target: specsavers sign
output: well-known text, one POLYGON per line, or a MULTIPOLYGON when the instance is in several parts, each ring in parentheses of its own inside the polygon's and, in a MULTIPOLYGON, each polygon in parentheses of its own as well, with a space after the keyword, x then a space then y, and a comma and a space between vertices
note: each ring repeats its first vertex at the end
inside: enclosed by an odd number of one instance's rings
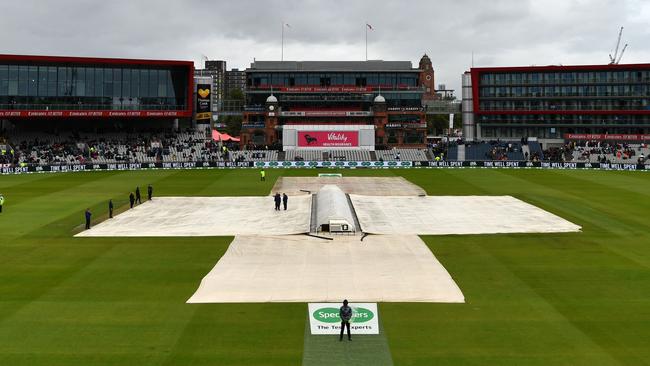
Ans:
MULTIPOLYGON (((340 333, 341 321, 339 314, 339 310, 342 305, 341 303, 309 303, 308 306, 311 334, 316 335, 332 335, 340 333)), ((350 323, 351 334, 379 334, 379 328, 377 307, 377 303, 351 303, 348 305, 352 308, 353 314, 350 323)))

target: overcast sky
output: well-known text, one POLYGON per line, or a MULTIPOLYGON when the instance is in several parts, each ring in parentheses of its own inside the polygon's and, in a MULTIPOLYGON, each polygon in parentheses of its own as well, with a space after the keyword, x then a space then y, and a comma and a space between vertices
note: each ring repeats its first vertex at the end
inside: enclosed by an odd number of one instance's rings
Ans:
POLYGON ((284 60, 363 60, 365 56, 364 39, 366 21, 374 27, 368 36, 368 59, 409 60, 416 66, 424 51, 431 57, 436 73, 436 83, 459 89, 460 75, 471 66, 473 50, 475 66, 509 66, 563 64, 605 64, 614 48, 619 27, 624 26, 623 42, 630 44, 621 63, 650 63, 650 0, 489 0, 415 0, 407 1, 353 0, 301 1, 245 0, 154 0, 3 0, 0 15, 0 53, 195 60, 196 67, 202 67, 202 56, 226 60, 229 68, 245 68, 254 60, 280 60, 282 21, 291 25, 285 29, 284 60))

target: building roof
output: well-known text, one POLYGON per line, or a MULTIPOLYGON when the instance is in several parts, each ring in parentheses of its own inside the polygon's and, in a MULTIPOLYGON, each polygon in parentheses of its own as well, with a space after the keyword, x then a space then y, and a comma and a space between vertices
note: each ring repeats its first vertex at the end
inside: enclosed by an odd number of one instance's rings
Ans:
POLYGON ((266 103, 277 103, 278 101, 278 99, 272 94, 266 99, 266 103))
POLYGON ((166 66, 173 66, 194 67, 194 61, 163 60, 137 59, 109 58, 87 57, 52 56, 30 55, 18 55, 0 54, 0 62, 18 62, 40 64, 38 63, 61 64, 100 64, 123 65, 143 65, 166 66))
POLYGON ((292 71, 296 72, 325 71, 364 72, 407 72, 420 71, 413 68, 411 61, 393 61, 370 60, 366 61, 256 61, 251 64, 250 68, 246 69, 247 72, 267 71, 292 71))
POLYGON ((471 68, 469 72, 477 72, 481 73, 488 72, 542 72, 547 71, 551 72, 556 71, 603 71, 612 70, 616 71, 629 70, 646 70, 650 68, 650 64, 606 64, 602 65, 558 65, 536 66, 525 66, 503 67, 479 67, 471 68))

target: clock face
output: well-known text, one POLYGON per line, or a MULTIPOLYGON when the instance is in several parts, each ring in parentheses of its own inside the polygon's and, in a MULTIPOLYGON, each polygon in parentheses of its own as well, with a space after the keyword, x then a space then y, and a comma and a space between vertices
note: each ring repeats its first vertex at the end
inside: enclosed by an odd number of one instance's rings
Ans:
POLYGON ((269 105, 269 110, 272 111, 274 110, 274 106, 272 104, 270 107, 269 105))
POLYGON ((430 76, 432 75, 427 75, 426 78, 426 80, 430 81, 432 77, 430 76))

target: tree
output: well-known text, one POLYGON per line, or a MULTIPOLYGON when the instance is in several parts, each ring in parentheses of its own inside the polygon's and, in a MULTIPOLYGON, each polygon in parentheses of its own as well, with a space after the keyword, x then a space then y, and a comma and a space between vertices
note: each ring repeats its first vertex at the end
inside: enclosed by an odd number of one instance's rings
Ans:
POLYGON ((245 96, 242 90, 234 88, 229 91, 229 99, 232 100, 238 100, 243 101, 245 98, 245 96))
POLYGON ((242 124, 242 116, 237 116, 228 115, 220 117, 220 122, 226 125, 226 133, 232 136, 239 136, 241 132, 242 124))
MULTIPOLYGON (((440 136, 444 135, 445 131, 449 128, 449 114, 434 114, 432 115, 426 115, 427 127, 427 133, 440 136)), ((462 117, 460 113, 456 113, 454 116, 454 122, 453 124, 454 128, 462 128, 462 117)))

